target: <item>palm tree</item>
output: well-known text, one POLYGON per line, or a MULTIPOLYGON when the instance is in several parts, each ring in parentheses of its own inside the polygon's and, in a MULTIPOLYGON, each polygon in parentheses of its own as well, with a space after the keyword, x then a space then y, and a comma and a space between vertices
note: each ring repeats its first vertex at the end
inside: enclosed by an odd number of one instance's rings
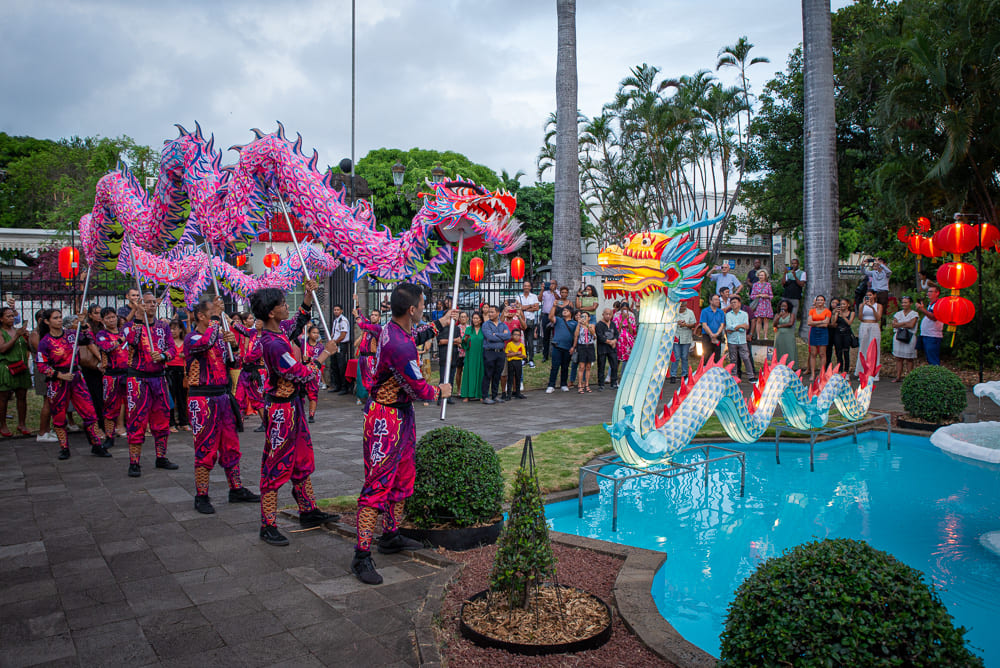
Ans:
POLYGON ((576 121, 578 116, 577 105, 578 89, 576 59, 575 0, 557 0, 557 60, 556 87, 557 109, 555 179, 555 204, 553 232, 552 276, 562 285, 570 285, 571 293, 579 287, 582 275, 578 129, 576 121))
MULTIPOLYGON (((838 181, 836 146, 836 128, 830 0, 802 0, 803 22, 804 140, 803 238, 805 246, 805 268, 808 276, 805 299, 806 311, 816 295, 830 296, 835 284, 839 246, 838 181)), ((803 318, 802 332, 804 336, 807 329, 803 318)))

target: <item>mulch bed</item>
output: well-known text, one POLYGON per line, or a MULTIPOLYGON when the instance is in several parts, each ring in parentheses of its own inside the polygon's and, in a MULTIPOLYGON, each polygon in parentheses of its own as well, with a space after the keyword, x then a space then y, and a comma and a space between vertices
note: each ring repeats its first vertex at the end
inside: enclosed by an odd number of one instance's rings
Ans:
MULTIPOLYGON (((463 638, 459 630, 459 617, 462 604, 467 598, 486 588, 497 546, 488 547, 462 552, 440 551, 449 558, 466 565, 449 589, 441 607, 442 628, 438 632, 442 648, 442 657, 450 668, 493 666, 546 666, 669 667, 673 665, 652 653, 639 639, 628 631, 615 611, 612 636, 608 642, 600 648, 574 654, 561 654, 533 657, 512 654, 502 650, 482 648, 463 638)), ((553 543, 553 549, 558 560, 557 569, 559 583, 579 588, 594 594, 613 605, 611 590, 623 562, 618 558, 553 543)))
POLYGON ((608 626, 609 619, 607 609, 593 596, 574 588, 544 586, 531 593, 528 608, 511 607, 503 593, 494 594, 469 602, 464 609, 464 620, 467 626, 480 634, 506 642, 530 645, 560 645, 592 638, 608 626))

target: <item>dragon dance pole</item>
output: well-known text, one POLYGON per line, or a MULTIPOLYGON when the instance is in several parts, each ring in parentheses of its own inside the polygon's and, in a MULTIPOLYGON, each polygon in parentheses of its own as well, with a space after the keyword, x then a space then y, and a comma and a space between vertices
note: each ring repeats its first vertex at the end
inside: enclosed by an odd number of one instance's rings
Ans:
MULTIPOLYGON (((300 245, 290 219, 288 209, 282 197, 276 189, 275 193, 281 206, 281 210, 287 224, 289 233, 295 246, 306 280, 311 280, 311 276, 303 257, 300 245)), ((319 315, 327 340, 331 340, 331 334, 322 308, 318 301, 315 290, 311 290, 313 301, 316 304, 319 315)))
MULTIPOLYGON (((216 296, 221 297, 221 294, 217 277, 214 267, 214 248, 210 240, 206 236, 205 242, 209 252, 210 272, 216 296)), ((220 319, 223 331, 229 333, 230 330, 224 312, 220 319)), ((234 361, 233 353, 231 348, 228 344, 224 346, 229 363, 234 361)))
MULTIPOLYGON (((142 301, 143 297, 143 293, 135 259, 135 249, 131 238, 126 232, 125 234, 128 240, 130 252, 130 257, 133 273, 136 283, 137 290, 142 301)), ((144 307, 144 305, 142 311, 150 347, 150 354, 152 357, 153 347, 153 340, 150 323, 144 307)))
MULTIPOLYGON (((457 308, 458 304, 459 284, 461 273, 464 237, 465 231, 460 227, 459 233, 455 275, 453 286, 452 301, 452 309, 457 308)), ((446 359, 445 374, 443 380, 445 382, 450 382, 452 364, 454 336, 456 322, 450 319, 449 324, 448 345, 446 359)), ((442 400, 440 420, 445 420, 448 400, 442 400)))
MULTIPOLYGON (((69 373, 72 375, 74 371, 74 367, 82 322, 78 319, 76 327, 76 333, 73 345, 73 349, 70 362, 69 373)), ((88 266, 82 298, 81 305, 85 308, 91 273, 91 266, 89 263, 88 266)))

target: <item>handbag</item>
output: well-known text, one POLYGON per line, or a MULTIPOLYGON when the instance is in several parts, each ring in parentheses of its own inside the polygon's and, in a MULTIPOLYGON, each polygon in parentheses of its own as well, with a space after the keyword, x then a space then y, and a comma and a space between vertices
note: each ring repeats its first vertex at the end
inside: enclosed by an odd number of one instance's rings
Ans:
POLYGON ((15 376, 20 375, 27 372, 28 368, 26 363, 22 360, 16 360, 8 363, 8 369, 11 375, 15 376))
POLYGON ((852 333, 851 338, 851 348, 859 348, 860 344, 860 342, 858 336, 852 333))
POLYGON ((902 343, 907 344, 911 341, 913 336, 913 332, 909 329, 905 328, 898 328, 896 334, 895 339, 902 343))

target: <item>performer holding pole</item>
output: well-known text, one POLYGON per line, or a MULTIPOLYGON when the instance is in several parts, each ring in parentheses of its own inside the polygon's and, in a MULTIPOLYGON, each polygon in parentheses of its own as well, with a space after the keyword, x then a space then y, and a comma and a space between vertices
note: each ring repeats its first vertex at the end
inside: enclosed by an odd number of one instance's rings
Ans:
MULTIPOLYGON (((275 188, 275 194, 279 202, 281 211, 284 217, 291 237, 301 264, 304 276, 307 281, 311 280, 311 276, 302 254, 301 248, 289 216, 289 210, 280 193, 275 188)), ((316 296, 315 289, 312 289, 312 300, 317 303, 318 311, 320 319, 327 342, 331 339, 331 333, 326 321, 323 308, 318 304, 318 300, 316 296)))
MULTIPOLYGON (((459 286, 462 263, 465 232, 464 228, 459 228, 458 233, 457 254, 455 266, 455 276, 453 286, 452 300, 451 304, 453 308, 457 308, 458 304, 459 286)), ((449 326, 445 371, 445 375, 443 379, 448 381, 452 380, 451 372, 453 360, 454 336, 456 324, 455 320, 451 320, 449 326)), ((440 420, 445 420, 448 401, 441 401, 441 409, 440 420)))
MULTIPOLYGON (((69 374, 73 374, 77 355, 78 344, 80 337, 81 326, 83 323, 83 318, 77 318, 76 330, 73 342, 73 346, 72 355, 70 361, 69 374)), ((91 265, 88 264, 81 304, 80 311, 85 312, 85 308, 89 286, 89 281, 91 274, 91 265)))

